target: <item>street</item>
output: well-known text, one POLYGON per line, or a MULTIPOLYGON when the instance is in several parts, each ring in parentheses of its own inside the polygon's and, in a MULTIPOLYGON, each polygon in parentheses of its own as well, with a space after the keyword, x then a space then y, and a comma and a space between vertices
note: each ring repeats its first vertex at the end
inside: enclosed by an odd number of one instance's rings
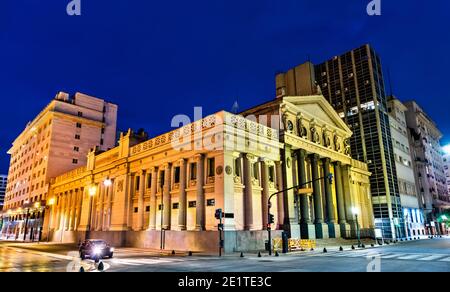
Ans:
MULTIPOLYGON (((221 257, 210 255, 195 255, 191 257, 184 253, 171 254, 169 250, 162 254, 158 251, 134 248, 117 248, 113 259, 107 259, 103 260, 106 272, 364 272, 368 271, 395 272, 450 272, 450 238, 436 239, 405 242, 393 245, 371 248, 351 250, 348 246, 342 251, 330 247, 325 254, 321 250, 302 252, 295 252, 277 257, 264 254, 260 258, 255 254, 245 254, 242 259, 238 253, 221 257)), ((57 245, 9 243, 2 242, 0 246, 0 272, 45 272, 52 271, 56 272, 69 270, 78 271, 80 267, 75 264, 80 259, 76 258, 76 247, 68 245, 57 245)), ((95 270, 93 261, 87 260, 82 263, 87 272, 95 270)))

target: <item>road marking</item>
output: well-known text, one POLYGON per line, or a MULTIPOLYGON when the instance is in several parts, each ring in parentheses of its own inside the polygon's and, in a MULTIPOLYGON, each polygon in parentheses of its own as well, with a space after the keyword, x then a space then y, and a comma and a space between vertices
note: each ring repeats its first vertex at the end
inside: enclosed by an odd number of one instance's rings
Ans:
POLYGON ((422 261, 429 261, 436 260, 445 256, 447 255, 439 254, 441 255, 434 255, 428 256, 417 260, 422 261))
POLYGON ((439 260, 442 262, 450 262, 450 257, 447 257, 447 258, 439 260))
POLYGON ((383 259, 390 259, 402 256, 403 256, 407 255, 403 253, 399 253, 395 254, 391 254, 383 255, 380 257, 383 259))
POLYGON ((423 256, 423 254, 411 254, 406 256, 400 257, 398 257, 398 259, 405 260, 411 260, 416 259, 423 256))

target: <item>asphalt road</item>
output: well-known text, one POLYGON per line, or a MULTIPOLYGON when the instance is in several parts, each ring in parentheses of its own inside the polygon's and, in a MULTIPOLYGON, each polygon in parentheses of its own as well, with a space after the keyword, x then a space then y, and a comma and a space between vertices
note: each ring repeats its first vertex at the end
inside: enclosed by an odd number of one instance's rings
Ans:
MULTIPOLYGON (((172 256, 170 252, 162 254, 158 251, 130 248, 120 248, 116 250, 114 258, 104 260, 106 272, 365 272, 369 271, 392 272, 450 272, 450 238, 423 240, 392 245, 358 250, 346 250, 341 252, 334 248, 325 253, 320 251, 310 252, 299 252, 277 257, 264 255, 260 259, 254 254, 247 254, 244 258, 240 258, 238 253, 220 258, 216 256, 196 255, 190 257, 185 254, 180 254, 172 256)), ((74 251, 74 246, 16 244, 0 243, 0 272, 9 271, 35 271, 40 272, 55 271, 78 270, 78 259, 68 252, 74 251)), ((93 262, 88 260, 81 263, 87 270, 93 267, 93 262)))

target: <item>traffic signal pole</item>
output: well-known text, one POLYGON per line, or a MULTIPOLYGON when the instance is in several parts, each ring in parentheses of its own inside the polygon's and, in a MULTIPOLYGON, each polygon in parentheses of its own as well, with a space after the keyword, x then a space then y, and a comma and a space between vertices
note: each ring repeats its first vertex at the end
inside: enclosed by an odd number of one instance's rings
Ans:
MULTIPOLYGON (((268 242, 269 252, 270 257, 272 254, 272 241, 271 230, 271 226, 274 222, 274 216, 270 213, 271 205, 272 207, 271 200, 273 197, 285 192, 288 191, 295 189, 297 191, 303 187, 309 184, 319 180, 325 179, 329 179, 331 185, 333 178, 333 174, 329 174, 328 176, 318 178, 290 188, 279 191, 271 195, 268 200, 268 227, 267 225, 268 236, 269 244, 268 242)), ((298 204, 297 207, 298 209, 298 204)))

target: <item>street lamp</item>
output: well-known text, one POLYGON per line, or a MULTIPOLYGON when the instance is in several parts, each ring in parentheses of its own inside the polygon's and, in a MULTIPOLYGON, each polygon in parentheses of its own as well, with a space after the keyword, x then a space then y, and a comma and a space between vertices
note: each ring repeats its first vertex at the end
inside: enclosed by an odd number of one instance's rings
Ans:
POLYGON ((355 217, 357 232, 358 243, 358 247, 361 247, 360 230, 358 218, 359 210, 357 207, 352 207, 352 213, 355 217))
POLYGON ((93 199, 97 192, 97 188, 95 185, 91 185, 89 188, 90 204, 89 209, 88 224, 86 232, 86 239, 88 239, 88 235, 91 229, 92 214, 93 208, 93 199))
POLYGON ((55 200, 54 198, 50 198, 48 202, 49 208, 50 209, 49 216, 49 220, 47 234, 47 242, 49 242, 50 234, 50 227, 52 223, 52 217, 53 205, 55 204, 55 200))
POLYGON ((103 182, 103 183, 105 187, 110 187, 112 184, 112 180, 108 178, 103 182))
MULTIPOLYGON (((271 239, 272 241, 271 234, 271 225, 274 221, 273 216, 270 212, 271 206, 272 206, 271 199, 275 196, 284 192, 295 189, 297 193, 300 189, 309 184, 323 179, 328 179, 330 184, 334 183, 333 182, 333 174, 329 174, 329 175, 315 179, 293 187, 279 191, 271 195, 268 200, 268 224, 267 228, 268 234, 268 241, 269 241, 268 245, 269 251, 269 255, 272 255, 272 246, 271 239)), ((297 209, 299 206, 299 204, 297 204, 297 209)))

